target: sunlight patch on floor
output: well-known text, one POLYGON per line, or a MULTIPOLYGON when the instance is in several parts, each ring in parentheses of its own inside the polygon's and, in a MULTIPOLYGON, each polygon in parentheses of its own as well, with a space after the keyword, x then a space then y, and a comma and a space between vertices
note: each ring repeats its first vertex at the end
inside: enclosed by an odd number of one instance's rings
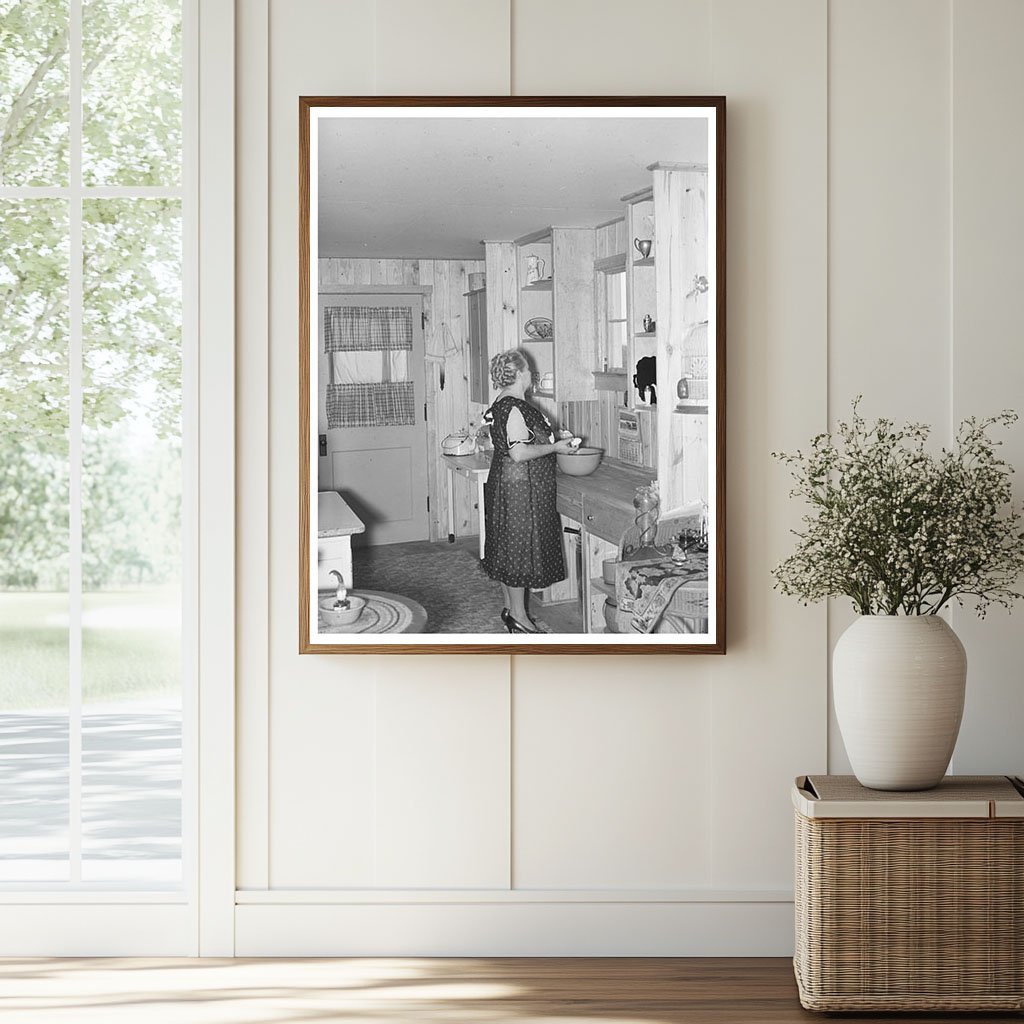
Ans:
POLYGON ((102 959, 27 959, 0 960, 0 1019, 6 1024, 307 1024, 342 1020, 351 1024, 445 1024, 663 1024, 661 1015, 594 1013, 595 1006, 585 984, 573 995, 556 982, 557 996, 540 977, 528 982, 537 968, 504 971, 485 961, 410 959, 339 959, 265 960, 108 958, 102 959), (590 1004, 577 1012, 573 1004, 581 1000, 590 1004))

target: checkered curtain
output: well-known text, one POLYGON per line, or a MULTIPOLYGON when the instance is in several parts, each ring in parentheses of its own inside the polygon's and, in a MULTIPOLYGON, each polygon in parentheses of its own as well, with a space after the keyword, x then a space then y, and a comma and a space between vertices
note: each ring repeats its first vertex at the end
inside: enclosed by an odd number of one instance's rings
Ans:
POLYGON ((415 424, 413 381, 393 379, 395 370, 405 370, 406 353, 412 350, 412 307, 328 306, 324 310, 324 350, 329 356, 331 379, 326 390, 328 428, 398 426, 415 424), (342 360, 349 372, 349 382, 338 383, 335 359, 342 360), (369 373, 367 359, 375 358, 382 362, 369 373))
POLYGON ((324 310, 324 352, 412 350, 412 307, 327 306, 324 310))
POLYGON ((414 383, 409 381, 363 384, 328 384, 326 400, 328 424, 329 428, 415 425, 414 400, 414 383))

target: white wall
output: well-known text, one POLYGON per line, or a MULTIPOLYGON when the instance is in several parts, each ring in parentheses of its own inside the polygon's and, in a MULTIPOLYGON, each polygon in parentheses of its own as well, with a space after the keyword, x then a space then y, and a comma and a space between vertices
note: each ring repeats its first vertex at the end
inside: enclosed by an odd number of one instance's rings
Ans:
MULTIPOLYGON (((1012 41, 1024 31, 1024 8, 1014 0, 637 0, 627 9, 613 0, 247 0, 239 5, 239 437, 239 758, 238 953, 785 954, 791 950, 791 780, 846 763, 828 711, 828 651, 848 619, 845 608, 804 608, 771 592, 770 567, 788 551, 800 511, 769 451, 796 447, 844 413, 849 397, 863 390, 867 413, 928 418, 945 434, 959 416, 1017 403, 1024 373, 1014 298, 1024 292, 1024 205, 1016 181, 1024 144, 1011 128, 1024 88, 1012 41), (728 651, 726 657, 298 657, 297 652, 297 96, 359 94, 725 94, 728 99, 728 651)), ((1024 756, 1011 714, 1024 721, 1021 631, 998 613, 980 625, 956 616, 972 664, 968 712, 954 768, 993 773, 1024 770, 1024 756)), ((1024 465, 1024 431, 1016 431, 1007 451, 1024 465)))

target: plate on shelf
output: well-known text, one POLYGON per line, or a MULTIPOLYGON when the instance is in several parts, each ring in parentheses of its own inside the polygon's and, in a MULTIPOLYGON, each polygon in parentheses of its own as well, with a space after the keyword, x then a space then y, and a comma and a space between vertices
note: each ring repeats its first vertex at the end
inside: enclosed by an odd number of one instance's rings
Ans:
POLYGON ((553 323, 551 319, 543 317, 535 317, 527 321, 524 327, 524 332, 528 337, 539 340, 549 340, 553 333, 553 323))

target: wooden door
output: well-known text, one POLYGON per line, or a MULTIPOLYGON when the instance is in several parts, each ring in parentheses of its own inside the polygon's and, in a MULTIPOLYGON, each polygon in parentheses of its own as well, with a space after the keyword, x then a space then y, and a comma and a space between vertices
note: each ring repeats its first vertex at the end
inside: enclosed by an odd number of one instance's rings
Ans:
POLYGON ((325 348, 325 325, 335 323, 345 309, 362 311, 360 317, 388 319, 388 310, 411 311, 411 348, 405 349, 373 348, 328 352, 327 376, 321 396, 327 407, 327 461, 332 490, 337 490, 365 525, 365 533, 353 538, 354 544, 381 545, 429 538, 425 404, 425 366, 421 294, 346 294, 320 294, 318 319, 321 353, 325 348))

